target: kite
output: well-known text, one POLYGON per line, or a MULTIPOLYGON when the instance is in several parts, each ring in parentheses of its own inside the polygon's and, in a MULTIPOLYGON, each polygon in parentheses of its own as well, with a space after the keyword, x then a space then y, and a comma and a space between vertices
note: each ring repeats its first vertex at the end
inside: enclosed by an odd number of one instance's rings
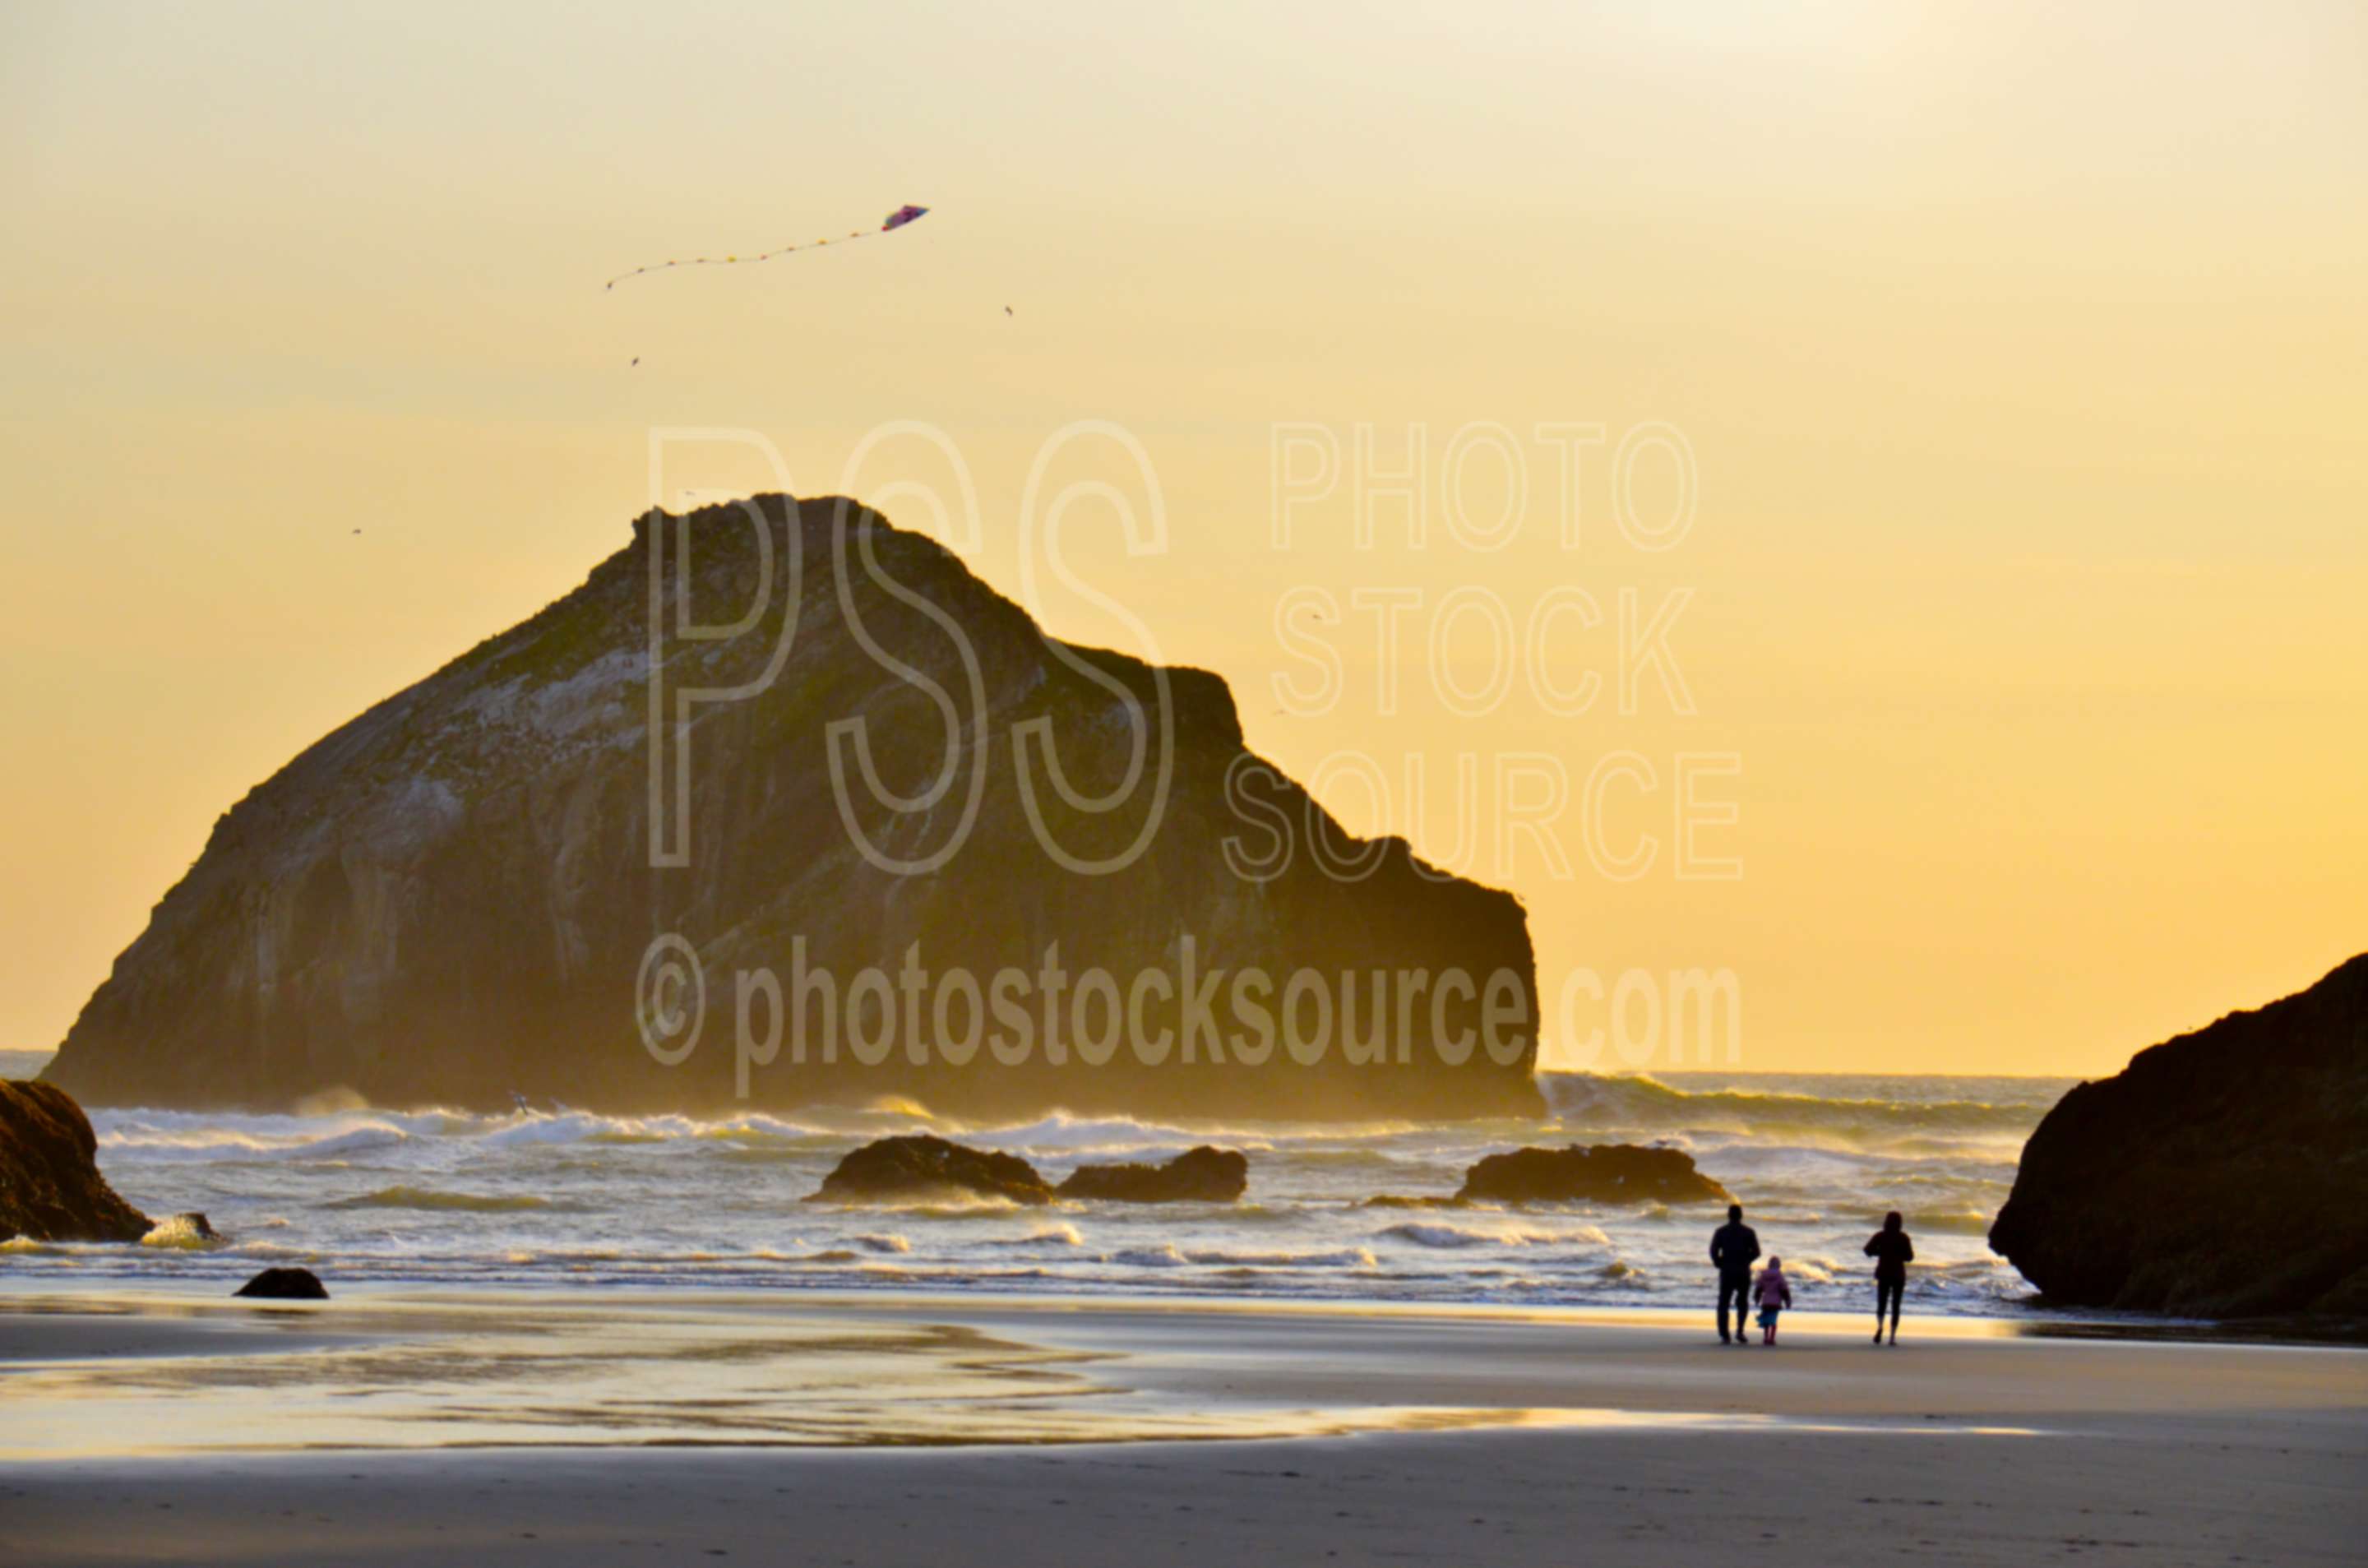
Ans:
POLYGON ((835 242, 827 237, 805 244, 786 245, 761 253, 679 258, 637 267, 609 279, 604 287, 612 290, 616 283, 644 274, 678 267, 747 264, 765 262, 785 255, 837 243, 842 244, 889 233, 912 223, 930 210, 925 207, 906 203, 888 215, 880 229, 852 232, 835 242))

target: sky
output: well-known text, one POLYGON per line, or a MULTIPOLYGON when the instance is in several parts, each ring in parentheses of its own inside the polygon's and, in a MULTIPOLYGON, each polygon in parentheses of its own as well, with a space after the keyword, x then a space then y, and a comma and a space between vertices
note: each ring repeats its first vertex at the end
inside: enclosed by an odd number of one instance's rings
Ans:
POLYGON ((441 6, 13 6, 0 15, 0 708, 12 761, 0 774, 0 1047, 51 1047, 231 803, 329 729, 577 585, 652 500, 760 488, 855 493, 945 540, 1058 634, 1221 672, 1250 740, 1360 832, 1403 832, 1429 857, 1523 897, 1539 958, 1549 1062, 1651 1069, 2103 1074, 2144 1045, 2305 986, 2368 940, 2368 21, 2354 5, 1248 5, 441 6), (933 212, 897 235, 781 261, 599 285, 641 262, 848 233, 910 200, 933 212), (1733 1027, 1689 1034, 1672 1017, 1688 974, 1730 975, 1733 1027), (1149 532, 1090 494, 1048 528, 1045 497, 1104 482, 1149 532))

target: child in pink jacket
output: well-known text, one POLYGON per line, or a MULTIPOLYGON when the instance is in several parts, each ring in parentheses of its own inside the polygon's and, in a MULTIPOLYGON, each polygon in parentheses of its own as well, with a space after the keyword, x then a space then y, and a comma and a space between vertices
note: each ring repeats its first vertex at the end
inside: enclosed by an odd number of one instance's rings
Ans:
POLYGON ((1755 1293, 1759 1305, 1758 1320, 1763 1331, 1763 1345, 1771 1346, 1776 1343, 1777 1324, 1781 1311, 1793 1305, 1788 1280, 1782 1271, 1781 1258, 1772 1256, 1758 1278, 1755 1293))

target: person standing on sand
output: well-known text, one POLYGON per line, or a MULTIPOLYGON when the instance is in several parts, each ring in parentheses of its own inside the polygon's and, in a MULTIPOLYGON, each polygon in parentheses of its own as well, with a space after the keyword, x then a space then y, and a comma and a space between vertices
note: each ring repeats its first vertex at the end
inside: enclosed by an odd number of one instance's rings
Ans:
POLYGON ((1878 1345, 1884 1343, 1884 1317, 1887 1303, 1890 1316, 1891 1344, 1896 1345, 1907 1265, 1914 1257, 1913 1243, 1905 1231, 1901 1212, 1888 1211, 1882 1229, 1864 1246, 1865 1255, 1876 1258, 1876 1325, 1873 1342, 1878 1345))
POLYGON ((1718 1271, 1717 1327, 1721 1343, 1748 1344, 1748 1303, 1752 1283, 1752 1266, 1761 1252, 1754 1231, 1742 1222, 1743 1210, 1740 1204, 1729 1205, 1727 1222, 1714 1233, 1710 1244, 1710 1256, 1718 1271), (1731 1300, 1736 1312, 1735 1333, 1730 1340, 1727 1312, 1731 1300))
POLYGON ((1760 1272, 1755 1292, 1759 1307, 1758 1321, 1763 1331, 1762 1345, 1772 1346, 1776 1343, 1777 1325, 1781 1312, 1793 1305, 1789 1282, 1782 1270, 1781 1258, 1771 1256, 1766 1268, 1760 1272))

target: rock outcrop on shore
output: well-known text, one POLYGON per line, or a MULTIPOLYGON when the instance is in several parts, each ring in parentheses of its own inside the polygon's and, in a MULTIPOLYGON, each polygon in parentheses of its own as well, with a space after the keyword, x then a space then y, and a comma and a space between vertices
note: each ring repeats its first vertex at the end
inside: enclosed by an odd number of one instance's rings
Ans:
POLYGON ((968 1197, 1034 1206, 1053 1202, 1053 1189, 1027 1160, 1011 1154, 973 1149, 931 1135, 904 1135, 875 1141, 846 1154, 808 1200, 848 1204, 921 1203, 968 1197))
POLYGON ((1486 1156, 1470 1167, 1455 1201, 1643 1203, 1726 1202, 1733 1197, 1722 1185, 1699 1172, 1691 1155, 1673 1148, 1623 1144, 1573 1145, 1559 1149, 1531 1147, 1486 1156))
POLYGON ((1241 1153, 1202 1145, 1159 1165, 1131 1163, 1079 1166, 1054 1189, 1064 1199, 1144 1203, 1164 1202, 1236 1202, 1247 1187, 1248 1161, 1241 1153))
POLYGON ((2048 1113, 2027 1142, 2010 1195, 1989 1232, 1989 1241, 2052 1302, 2209 1316, 2324 1315, 2368 1318, 2368 953, 2349 960, 2308 990, 2140 1051, 2120 1075, 2076 1086, 2048 1113))
POLYGON ((334 731, 234 805, 85 1007, 44 1076, 92 1103, 274 1108, 343 1090, 379 1104, 508 1108, 515 1095, 625 1112, 860 1104, 900 1095, 955 1115, 1128 1112, 1360 1119, 1535 1114, 1536 986, 1531 945, 1519 900, 1420 864, 1402 839, 1359 841, 1247 746, 1232 692, 1216 675, 1056 642, 941 546, 848 502, 767 496, 676 517, 655 512, 575 591, 334 731), (1328 1046, 1311 1064, 1293 1052, 1281 1017, 1285 979, 1305 970, 1332 989, 1328 1046), (679 936, 704 975, 703 1031, 691 1037, 681 965, 644 965, 663 937, 679 936), (1026 976, 1027 1044, 984 996, 1006 970, 1026 976), (742 1068, 734 1036, 743 1015, 783 1028, 742 1068), (1371 976, 1421 985, 1374 1018, 1371 976), (761 972, 780 985, 779 1012, 737 987, 761 972), (931 980, 909 1006, 900 983, 908 955, 931 980), (884 1005, 858 980, 876 972, 896 988, 884 1005), (1493 1021, 1500 1049, 1474 1046, 1493 1021))
POLYGON ((96 1165, 97 1138, 86 1116, 70 1095, 53 1085, 37 1081, 0 1080, 0 1241, 21 1238, 40 1242, 138 1242, 152 1230, 152 1221, 116 1193, 96 1165))

